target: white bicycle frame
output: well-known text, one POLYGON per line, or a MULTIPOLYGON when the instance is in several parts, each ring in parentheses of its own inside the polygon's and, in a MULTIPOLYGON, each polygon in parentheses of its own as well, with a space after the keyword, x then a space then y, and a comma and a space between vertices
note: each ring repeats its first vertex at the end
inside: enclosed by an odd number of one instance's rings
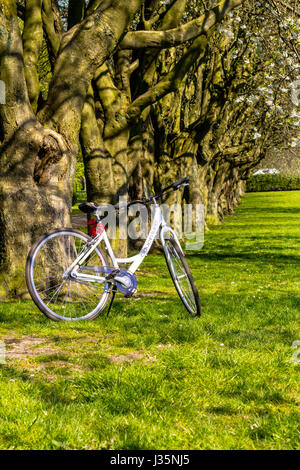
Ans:
MULTIPOLYGON (((81 266, 84 262, 103 240, 110 257, 114 268, 118 269, 120 264, 131 264, 127 271, 133 274, 137 270, 148 253, 158 232, 163 248, 165 245, 165 234, 171 234, 181 248, 179 241, 173 229, 166 223, 159 205, 153 197, 155 209, 152 224, 148 235, 139 253, 131 257, 125 258, 116 258, 105 229, 101 234, 97 235, 93 241, 89 243, 85 250, 81 252, 64 274, 65 278, 69 275, 79 281, 100 282, 107 282, 107 279, 98 275, 86 274, 79 272, 81 266)), ((124 283, 124 278, 116 276, 114 276, 114 280, 124 283)))

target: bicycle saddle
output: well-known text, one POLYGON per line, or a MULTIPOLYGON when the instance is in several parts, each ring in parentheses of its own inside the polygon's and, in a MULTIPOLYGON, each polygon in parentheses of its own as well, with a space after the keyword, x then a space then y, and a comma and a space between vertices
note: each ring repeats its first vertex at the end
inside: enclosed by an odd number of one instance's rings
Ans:
POLYGON ((82 203, 78 206, 81 211, 85 213, 91 213, 97 211, 95 210, 102 211, 110 211, 112 207, 116 210, 118 210, 123 207, 128 207, 133 204, 138 203, 138 202, 143 203, 143 201, 131 201, 123 204, 118 204, 115 206, 113 206, 109 204, 97 206, 92 202, 86 202, 82 203))
POLYGON ((90 213, 95 211, 96 209, 97 211, 97 206, 92 202, 85 202, 83 203, 82 203, 78 206, 81 211, 85 213, 90 213))

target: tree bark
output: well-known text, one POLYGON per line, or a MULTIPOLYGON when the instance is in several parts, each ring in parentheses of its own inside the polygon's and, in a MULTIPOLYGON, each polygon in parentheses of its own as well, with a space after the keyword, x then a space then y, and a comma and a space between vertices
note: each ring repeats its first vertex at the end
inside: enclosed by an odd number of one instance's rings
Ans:
MULTIPOLYGON (((56 227, 70 226, 71 199, 76 160, 79 147, 79 131, 81 123, 81 114, 89 85, 96 70, 116 46, 131 17, 141 5, 142 1, 124 2, 102 2, 89 17, 64 35, 55 65, 53 77, 46 105, 37 117, 31 105, 27 90, 24 68, 24 56, 15 3, 11 0, 4 0, 0 9, 0 16, 2 31, 0 38, 0 79, 6 83, 7 91, 6 104, 0 108, 3 136, 3 140, 0 151, 1 164, 0 187, 1 259, 1 295, 24 295, 24 263, 31 244, 42 233, 56 227), (82 48, 88 52, 82 57, 82 48)), ((33 54, 31 39, 27 35, 28 51, 33 54)), ((36 99, 36 90, 29 87, 32 92, 32 105, 36 99)), ((34 69, 37 63, 27 60, 34 69)), ((39 33, 42 24, 39 17, 39 33)))

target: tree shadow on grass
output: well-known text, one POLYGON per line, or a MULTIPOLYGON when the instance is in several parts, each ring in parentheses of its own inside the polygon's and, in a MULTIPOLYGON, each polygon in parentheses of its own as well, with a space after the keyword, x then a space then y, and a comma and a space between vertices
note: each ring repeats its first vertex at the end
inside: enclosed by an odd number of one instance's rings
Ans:
POLYGON ((292 206, 278 206, 276 207, 258 207, 252 208, 248 207, 239 211, 238 215, 241 215, 242 212, 246 215, 251 217, 253 214, 259 221, 260 215, 260 214, 264 214, 264 218, 266 213, 268 217, 273 218, 274 218, 272 214, 292 214, 299 215, 300 217, 300 208, 299 208, 292 206))
MULTIPOLYGON (((229 252, 204 252, 200 254, 188 254, 187 259, 191 259, 192 261, 199 260, 199 267, 205 262, 214 261, 221 261, 225 259, 230 259, 234 261, 239 261, 243 260, 246 262, 254 262, 254 264, 270 264, 270 261, 275 267, 277 263, 286 264, 291 262, 296 264, 300 262, 300 255, 291 255, 278 253, 278 250, 282 250, 286 251, 287 247, 286 246, 280 247, 277 246, 273 247, 269 247, 264 251, 261 250, 260 247, 248 247, 249 252, 244 249, 240 252, 235 251, 231 252, 229 247, 225 247, 229 252)), ((252 265, 250 263, 249 267, 252 265)), ((234 247, 232 244, 232 248, 234 247)))

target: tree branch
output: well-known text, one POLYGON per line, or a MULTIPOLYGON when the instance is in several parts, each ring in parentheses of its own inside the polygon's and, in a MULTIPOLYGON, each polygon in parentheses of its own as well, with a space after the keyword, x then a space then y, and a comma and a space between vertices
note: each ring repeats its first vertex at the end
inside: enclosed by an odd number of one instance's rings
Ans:
POLYGON ((193 39, 205 33, 216 23, 221 21, 226 14, 243 3, 243 0, 222 0, 217 6, 198 18, 187 23, 177 28, 164 31, 142 31, 128 32, 120 43, 120 47, 123 49, 148 48, 169 48, 193 39))
MULTIPOLYGON (((0 105, 1 134, 3 133, 4 140, 8 140, 17 132, 22 132, 26 127, 37 123, 36 119, 29 101, 24 72, 22 40, 19 27, 15 2, 10 0, 5 0, 4 4, 4 8, 0 8, 0 21, 2 34, 0 34, 0 80, 4 82, 6 86, 6 105, 0 105)), ((1 158, 1 150, 0 152, 0 160, 1 158)))
POLYGON ((37 69, 39 55, 41 48, 43 37, 41 9, 42 0, 28 0, 26 1, 23 40, 23 45, 24 51, 23 55, 24 59, 24 68, 28 92, 31 104, 34 111, 36 111, 40 89, 39 80, 37 69))
POLYGON ((96 71, 116 48, 124 31, 131 19, 141 6, 143 0, 104 0, 93 13, 88 16, 80 23, 64 34, 56 61, 52 80, 50 85, 47 102, 40 114, 43 123, 63 133, 77 146, 77 136, 80 128, 81 112, 91 80, 94 78, 96 71))
POLYGON ((201 60, 205 55, 207 43, 207 37, 202 35, 194 40, 193 44, 188 49, 184 55, 169 73, 165 77, 139 97, 130 105, 127 112, 127 116, 129 121, 133 120, 148 106, 156 102, 169 93, 176 90, 195 60, 201 60))
POLYGON ((278 3, 285 7, 289 10, 291 11, 298 16, 300 16, 300 12, 298 9, 297 11, 296 5, 292 6, 282 0, 278 0, 278 3))
POLYGON ((157 12, 152 15, 148 20, 145 19, 144 10, 144 6, 142 9, 143 21, 144 27, 147 31, 151 29, 152 26, 156 23, 161 20, 161 18, 165 16, 171 10, 173 10, 173 7, 175 3, 186 3, 186 0, 184 2, 181 0, 172 0, 171 3, 161 5, 157 12))
POLYGON ((52 0, 43 0, 42 13, 42 19, 48 45, 50 60, 53 65, 57 56, 60 45, 61 31, 57 31, 55 27, 55 21, 53 9, 52 0))

